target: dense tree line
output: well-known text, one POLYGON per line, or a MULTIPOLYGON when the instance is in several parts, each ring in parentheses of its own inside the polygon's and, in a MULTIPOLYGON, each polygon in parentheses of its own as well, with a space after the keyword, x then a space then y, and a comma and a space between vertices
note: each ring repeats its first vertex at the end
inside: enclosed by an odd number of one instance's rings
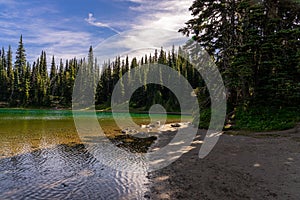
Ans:
POLYGON ((170 80, 170 77, 162 77, 162 75, 155 72, 155 76, 159 76, 160 81, 160 85, 156 84, 145 84, 146 78, 154 72, 145 70, 141 71, 131 70, 138 67, 142 68, 149 65, 149 70, 153 69, 158 64, 170 67, 188 80, 192 88, 196 89, 202 83, 201 78, 196 70, 189 61, 185 52, 180 46, 177 51, 173 45, 172 50, 167 52, 162 47, 160 51, 156 50, 153 55, 146 55, 139 59, 133 58, 130 62, 128 56, 122 61, 119 56, 112 62, 103 66, 103 70, 97 87, 96 98, 96 105, 105 105, 109 106, 113 90, 120 78, 124 75, 129 76, 125 81, 121 82, 122 88, 124 94, 125 95, 129 93, 129 89, 133 87, 133 84, 143 85, 135 91, 131 97, 126 97, 130 99, 130 106, 136 110, 148 110, 154 104, 162 104, 167 111, 180 111, 180 105, 174 94, 168 88, 163 86, 164 85, 163 80, 176 83, 176 80, 170 80))
MULTIPOLYGON (((300 11, 299 1, 291 0, 284 0, 280 1, 268 0, 257 1, 253 0, 221 0, 217 1, 201 0, 195 0, 190 8, 193 18, 187 22, 185 27, 179 30, 186 35, 190 35, 203 47, 213 56, 218 67, 221 72, 228 91, 228 107, 230 111, 239 106, 246 108, 258 106, 264 107, 264 106, 277 108, 288 107, 298 107, 300 100, 300 11)), ((190 50, 195 47, 189 46, 190 50)))
MULTIPOLYGON (((153 55, 146 55, 139 59, 133 57, 130 61, 128 55, 124 60, 117 56, 114 61, 107 61, 101 65, 97 63, 97 59, 94 57, 92 47, 89 48, 88 58, 66 60, 66 62, 60 61, 57 66, 54 55, 50 64, 48 66, 46 52, 42 51, 41 55, 36 61, 31 64, 26 61, 26 56, 22 36, 21 36, 14 63, 12 63, 12 51, 10 46, 7 52, 2 48, 0 60, 0 101, 2 105, 13 107, 70 107, 72 102, 72 93, 77 73, 81 70, 81 74, 85 74, 84 80, 80 81, 82 90, 86 89, 85 84, 91 84, 95 86, 95 103, 100 108, 105 108, 110 107, 111 97, 115 86, 123 75, 129 76, 131 70, 137 67, 142 67, 146 65, 162 64, 168 66, 177 71, 181 74, 189 81, 193 88, 197 88, 200 82, 200 77, 197 72, 184 56, 184 51, 180 48, 176 51, 174 46, 171 51, 167 52, 162 48, 155 51, 153 55)), ((146 84, 133 93, 133 97, 129 97, 131 107, 140 110, 147 110, 154 104, 163 104, 168 111, 180 111, 179 104, 173 93, 167 88, 160 85, 151 84, 146 86, 146 84)), ((143 79, 142 74, 134 74, 128 79, 143 79)), ((128 85, 124 85, 123 89, 132 87, 126 83, 121 83, 128 85)), ((143 74, 144 78, 148 75, 143 74)))
MULTIPOLYGON (((87 61, 84 59, 77 59, 75 58, 65 61, 65 64, 61 59, 58 65, 55 62, 55 57, 53 56, 50 66, 48 65, 47 60, 46 52, 42 51, 40 56, 36 61, 31 64, 26 61, 26 54, 23 42, 22 35, 16 53, 14 65, 13 63, 11 46, 6 53, 3 47, 0 53, 0 101, 2 106, 17 107, 70 107, 71 105, 73 87, 76 75, 79 69, 84 69, 99 73, 92 73, 95 74, 99 74, 100 67, 95 62, 95 65, 90 66, 91 60, 87 61)), ((92 48, 90 48, 89 55, 92 55, 92 48)))

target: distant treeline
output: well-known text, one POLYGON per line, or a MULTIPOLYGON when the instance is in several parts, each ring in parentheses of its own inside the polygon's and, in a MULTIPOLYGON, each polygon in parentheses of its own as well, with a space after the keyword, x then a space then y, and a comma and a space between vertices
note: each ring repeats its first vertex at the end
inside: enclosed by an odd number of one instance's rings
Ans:
MULTIPOLYGON (((49 73, 47 61, 46 52, 42 51, 41 55, 35 62, 31 63, 26 61, 26 55, 23 41, 21 35, 18 48, 16 52, 15 62, 13 64, 12 51, 10 45, 7 52, 2 48, 0 59, 0 100, 1 104, 11 107, 71 107, 72 91, 76 74, 79 68, 86 67, 88 66, 88 62, 84 59, 75 59, 67 60, 64 64, 61 59, 60 62, 57 66, 53 55, 49 73)), ((100 70, 97 64, 93 67, 97 67, 97 70, 100 70)))
MULTIPOLYGON (((129 60, 128 56, 123 59, 117 56, 114 61, 108 61, 105 63, 99 64, 93 54, 93 48, 90 47, 87 58, 66 60, 64 63, 61 59, 58 65, 55 62, 55 58, 53 55, 50 67, 48 66, 46 52, 42 51, 41 56, 33 63, 26 62, 26 56, 22 36, 21 36, 14 63, 12 57, 12 51, 10 45, 7 52, 2 48, 0 60, 0 101, 2 105, 12 107, 61 107, 66 108, 71 107, 73 87, 75 82, 76 75, 80 70, 84 70, 86 75, 94 80, 99 80, 95 85, 95 104, 100 108, 106 108, 110 107, 111 96, 113 92, 114 87, 125 73, 137 67, 156 63, 166 65, 177 71, 187 79, 193 88, 198 88, 203 82, 197 72, 187 60, 182 56, 183 52, 181 48, 176 51, 174 46, 171 51, 167 52, 162 48, 142 57, 141 59, 134 58, 129 60)), ((138 90, 134 92, 130 102, 131 107, 140 110, 147 110, 154 104, 163 104, 168 111, 180 111, 179 104, 173 93, 165 87, 151 84, 139 88, 138 90)))

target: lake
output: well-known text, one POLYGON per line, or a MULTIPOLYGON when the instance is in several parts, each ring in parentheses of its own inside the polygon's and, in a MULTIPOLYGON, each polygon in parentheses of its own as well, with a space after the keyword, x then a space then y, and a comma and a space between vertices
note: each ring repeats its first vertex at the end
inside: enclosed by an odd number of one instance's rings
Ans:
MULTIPOLYGON (((0 199, 113 199, 143 199, 149 183, 145 174, 117 171, 104 165, 90 154, 82 143, 77 133, 73 118, 72 111, 66 110, 38 110, 16 109, 0 109, 0 199)), ((111 113, 97 112, 97 118, 106 135, 114 142, 121 140, 128 140, 133 144, 136 140, 121 134, 121 130, 116 126, 111 113)), ((146 140, 133 145, 122 145, 130 151, 144 153, 153 140, 146 140)), ((132 117, 137 124, 146 124, 150 122, 149 114, 132 114, 132 117)), ((167 123, 179 121, 180 116, 170 115, 167 120, 167 123)))

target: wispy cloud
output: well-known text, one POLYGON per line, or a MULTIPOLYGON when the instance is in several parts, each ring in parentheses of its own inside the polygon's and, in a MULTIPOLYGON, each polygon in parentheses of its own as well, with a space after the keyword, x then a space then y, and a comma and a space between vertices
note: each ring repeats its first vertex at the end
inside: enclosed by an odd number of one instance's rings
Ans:
MULTIPOLYGON (((153 1, 145 0, 126 0, 130 2, 137 4, 129 8, 135 15, 133 21, 135 23, 128 24, 128 30, 119 35, 115 36, 100 44, 96 49, 96 54, 102 58, 113 58, 114 56, 126 53, 139 56, 152 52, 155 47, 156 49, 163 47, 166 49, 170 49, 173 45, 177 46, 182 45, 189 39, 181 35, 178 31, 190 17, 189 8, 192 2, 189 0, 151 0, 153 1)), ((118 0, 123 1, 125 0, 118 0)))
POLYGON ((177 30, 183 26, 186 21, 190 18, 189 8, 191 5, 191 0, 154 0, 150 1, 146 0, 128 0, 132 2, 139 3, 139 5, 130 7, 131 10, 141 13, 137 21, 136 26, 143 27, 159 27, 168 29, 177 30))
POLYGON ((14 0, 0 0, 0 5, 13 6, 17 4, 18 3, 14 0))
MULTIPOLYGON (((1 45, 5 47, 12 44, 13 52, 17 51, 16 50, 20 35, 22 34, 27 56, 27 60, 32 63, 34 61, 39 57, 42 50, 46 51, 48 55, 48 59, 51 60, 50 56, 54 55, 58 58, 66 59, 85 57, 88 51, 88 47, 95 41, 93 34, 79 27, 74 27, 72 23, 68 23, 69 19, 60 13, 60 10, 54 5, 41 5, 22 4, 22 8, 18 5, 11 6, 14 2, 0 0, 0 5, 3 4, 3 8, 0 14, 0 33, 1 45)), ((101 39, 97 37, 98 41, 101 39)), ((78 19, 82 21, 79 17, 78 19)), ((83 20, 82 24, 84 24, 83 20)))
MULTIPOLYGON (((178 29, 184 26, 184 22, 188 20, 190 15, 188 9, 192 0, 113 0, 108 3, 101 4, 103 10, 95 9, 89 5, 81 9, 80 5, 85 6, 82 1, 76 0, 72 8, 61 1, 57 0, 40 2, 36 0, 25 1, 9 0, 0 0, 1 11, 0 14, 0 45, 6 47, 11 43, 14 53, 16 49, 20 35, 23 34, 24 41, 27 54, 27 59, 32 62, 40 55, 41 50, 45 50, 48 55, 54 55, 60 58, 67 59, 74 57, 86 56, 89 45, 95 46, 100 42, 114 33, 116 34, 113 44, 119 49, 123 48, 126 52, 133 51, 137 48, 147 47, 153 47, 158 48, 176 43, 178 36, 178 29), (124 30, 129 37, 119 37, 123 39, 117 42, 116 39, 120 33, 124 35, 124 30), (107 10, 103 9, 103 6, 109 6, 107 10), (169 30, 159 32, 164 29, 169 30)), ((96 4, 96 0, 92 1, 96 4)))
POLYGON ((97 20, 94 18, 92 13, 89 13, 88 16, 89 17, 84 20, 89 24, 93 26, 99 27, 103 27, 108 28, 113 31, 117 33, 121 33, 115 29, 110 25, 106 23, 103 23, 99 21, 95 21, 97 20))
MULTIPOLYGON (((22 33, 25 47, 27 54, 27 61, 33 62, 39 56, 41 51, 44 50, 46 51, 48 55, 54 55, 57 57, 65 59, 70 59, 75 57, 83 57, 87 54, 88 48, 94 41, 93 36, 88 32, 80 30, 73 30, 68 28, 62 29, 55 27, 55 25, 50 23, 43 20, 35 20, 33 21, 28 21, 26 27, 22 27, 17 23, 12 22, 10 23, 6 23, 6 28, 0 28, 3 36, 1 37, 2 41, 5 41, 13 45, 15 51, 18 43, 19 37, 22 33)), ((55 24, 60 27, 58 23, 55 24)))
POLYGON ((131 58, 135 57, 140 58, 145 55, 149 55, 149 53, 153 53, 155 49, 159 50, 162 46, 166 50, 171 50, 173 45, 178 46, 183 44, 186 42, 186 38, 183 37, 177 33, 174 33, 174 31, 162 29, 152 28, 143 28, 141 29, 133 29, 121 33, 104 41, 94 48, 94 54, 97 58, 100 63, 107 62, 108 60, 112 60, 117 56, 123 57, 128 56, 131 58))
MULTIPOLYGON (((91 46, 91 36, 88 32, 78 31, 76 32, 68 30, 59 30, 48 28, 43 28, 39 30, 33 35, 28 36, 30 37, 24 38, 27 44, 31 46, 42 46, 44 51, 46 51, 48 55, 54 55, 64 59, 70 59, 76 56, 77 58, 84 57, 87 53, 88 49, 87 49, 90 44, 91 46)), ((31 53, 36 57, 38 56, 40 52, 35 51, 31 53)))

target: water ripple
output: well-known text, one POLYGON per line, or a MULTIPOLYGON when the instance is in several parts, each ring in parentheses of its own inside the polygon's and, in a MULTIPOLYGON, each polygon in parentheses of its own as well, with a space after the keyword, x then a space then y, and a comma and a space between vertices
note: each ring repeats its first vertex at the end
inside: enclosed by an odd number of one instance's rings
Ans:
POLYGON ((113 170, 101 164, 92 156, 86 151, 83 145, 59 145, 54 148, 38 150, 9 158, 4 158, 0 160, 0 199, 91 199, 143 199, 144 192, 146 192, 147 179, 144 174, 127 173, 113 170))

